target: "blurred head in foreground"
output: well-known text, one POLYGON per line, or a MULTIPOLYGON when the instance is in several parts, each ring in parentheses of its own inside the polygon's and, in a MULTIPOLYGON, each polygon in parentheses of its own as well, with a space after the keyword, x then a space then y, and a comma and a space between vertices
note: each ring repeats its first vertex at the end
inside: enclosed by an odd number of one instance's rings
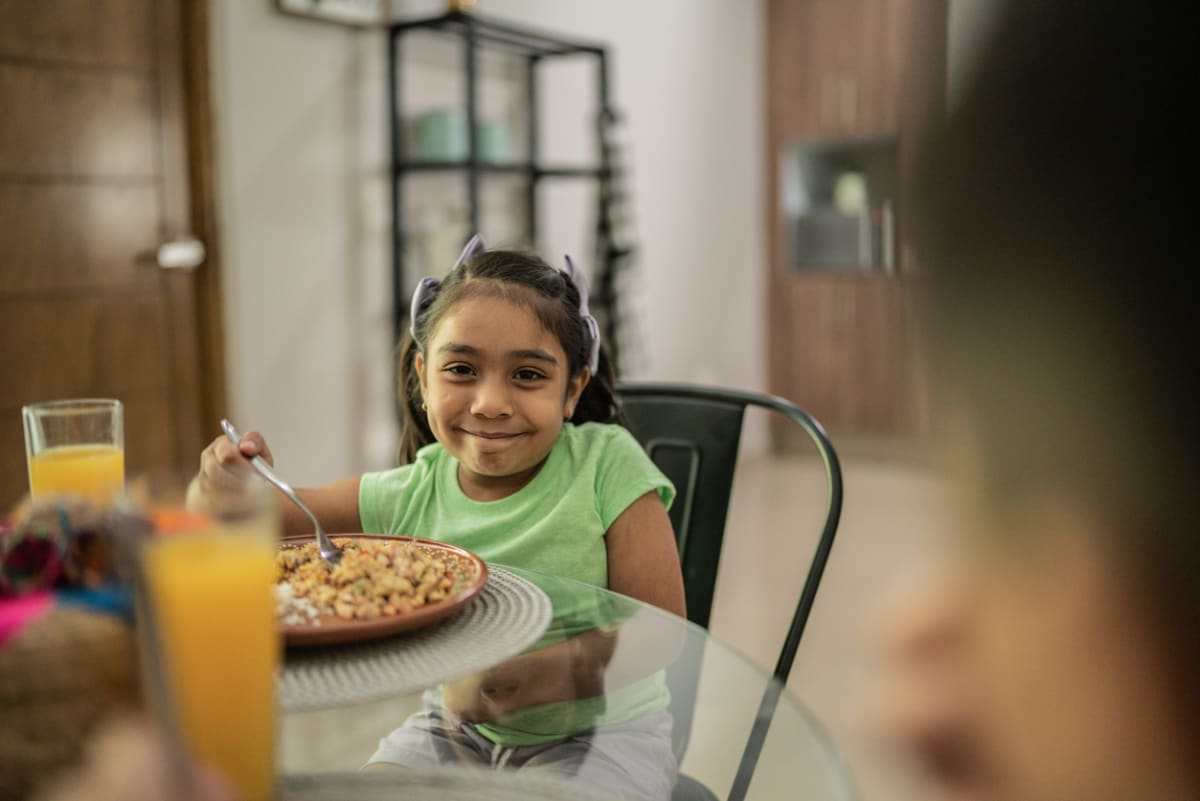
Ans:
POLYGON ((961 102, 924 146, 913 209, 915 250, 928 275, 928 335, 935 390, 957 474, 967 478, 967 557, 953 619, 941 633, 942 687, 959 694, 952 713, 909 738, 934 772, 963 797, 1043 801, 1200 799, 1200 706, 1194 684, 1200 673, 1200 541, 1196 529, 1197 414, 1189 387, 1196 377, 1200 310, 1185 278, 1195 262, 1191 156, 1180 109, 1193 95, 1192 38, 1166 6, 1015 0, 1009 2, 961 102))

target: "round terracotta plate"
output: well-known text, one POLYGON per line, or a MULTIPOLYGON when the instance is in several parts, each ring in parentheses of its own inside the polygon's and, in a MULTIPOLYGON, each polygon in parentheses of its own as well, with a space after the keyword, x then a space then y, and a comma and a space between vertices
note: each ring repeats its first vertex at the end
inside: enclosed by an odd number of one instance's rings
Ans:
MULTIPOLYGON (((433 554, 448 563, 458 578, 449 595, 443 600, 420 607, 409 612, 367 620, 344 620, 332 614, 319 615, 314 621, 300 624, 279 624, 287 646, 305 647, 355 642, 375 639, 424 627, 445 619, 461 609, 481 592, 487 580, 487 567, 479 557, 465 549, 452 545, 422 538, 400 538, 382 535, 352 534, 333 534, 335 542, 343 538, 360 539, 380 539, 400 542, 433 554)), ((307 535, 302 537, 287 537, 281 542, 281 548, 293 548, 313 540, 307 535)))

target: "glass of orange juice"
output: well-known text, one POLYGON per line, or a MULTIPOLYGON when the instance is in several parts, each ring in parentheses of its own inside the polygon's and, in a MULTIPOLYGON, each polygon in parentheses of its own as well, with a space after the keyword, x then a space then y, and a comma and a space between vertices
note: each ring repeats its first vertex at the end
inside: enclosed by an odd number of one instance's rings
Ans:
POLYGON ((276 728, 274 678, 282 650, 274 613, 275 556, 279 532, 278 509, 264 482, 250 475, 243 493, 226 493, 209 513, 186 512, 181 505, 157 506, 149 511, 155 532, 143 542, 141 563, 167 692, 170 698, 172 723, 190 755, 224 774, 244 801, 265 801, 273 795, 276 728))
POLYGON ((111 399, 80 399, 35 403, 22 408, 31 496, 68 493, 81 495, 102 506, 109 506, 124 488, 123 408, 120 401, 111 399))

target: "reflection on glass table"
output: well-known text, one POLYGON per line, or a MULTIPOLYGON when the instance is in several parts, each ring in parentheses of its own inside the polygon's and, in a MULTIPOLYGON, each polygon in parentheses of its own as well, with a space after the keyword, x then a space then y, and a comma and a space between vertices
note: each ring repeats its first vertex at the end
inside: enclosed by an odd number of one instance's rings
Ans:
POLYGON ((573 787, 634 798, 669 799, 681 773, 723 799, 729 793, 765 692, 781 692, 747 795, 751 799, 854 799, 849 773, 821 725, 795 697, 744 656, 689 622, 602 588, 506 566, 505 570, 537 586, 552 600, 554 612, 550 626, 534 645, 481 671, 408 693, 367 702, 300 711, 282 710, 279 766, 284 776, 349 783, 369 773, 373 787, 390 771, 398 779, 431 769, 491 771, 570 782, 573 787), (362 770, 356 779, 344 774, 362 770))

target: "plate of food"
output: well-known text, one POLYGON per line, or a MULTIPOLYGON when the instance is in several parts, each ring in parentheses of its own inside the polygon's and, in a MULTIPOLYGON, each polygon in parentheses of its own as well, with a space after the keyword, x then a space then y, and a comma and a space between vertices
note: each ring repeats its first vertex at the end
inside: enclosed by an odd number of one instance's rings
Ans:
POLYGON ((455 614, 480 593, 487 581, 487 567, 480 558, 466 549, 428 539, 364 534, 332 535, 333 542, 343 551, 342 561, 331 569, 321 559, 312 536, 283 539, 276 557, 277 578, 275 589, 277 622, 288 646, 316 646, 370 640, 431 625, 455 614))

